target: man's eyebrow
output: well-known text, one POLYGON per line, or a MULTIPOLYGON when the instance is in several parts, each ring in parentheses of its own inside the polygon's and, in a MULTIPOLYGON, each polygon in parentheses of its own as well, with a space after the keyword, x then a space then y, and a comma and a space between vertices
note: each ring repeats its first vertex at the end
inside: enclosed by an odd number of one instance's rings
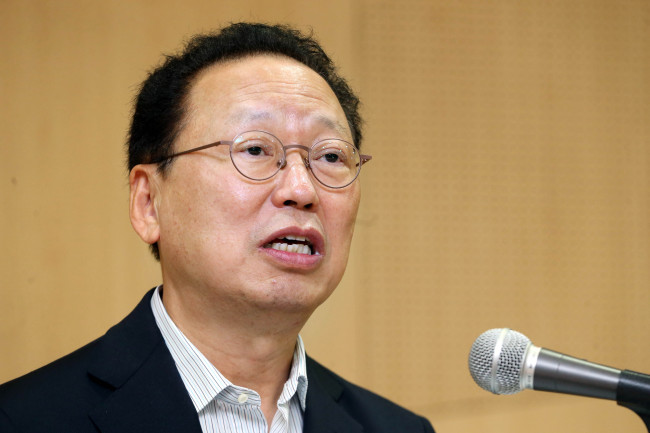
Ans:
POLYGON ((232 120, 236 123, 247 122, 261 120, 267 120, 272 118, 271 112, 265 111, 260 111, 242 110, 234 116, 232 120))
POLYGON ((319 115, 314 118, 317 122, 325 126, 329 129, 331 129, 337 132, 342 135, 348 136, 350 132, 348 128, 340 123, 339 121, 323 115, 319 115))
MULTIPOLYGON (((232 120, 236 123, 244 123, 262 120, 272 120, 274 116, 272 112, 268 111, 259 111, 243 110, 235 115, 232 120)), ((350 135, 350 131, 348 127, 342 124, 337 120, 327 116, 321 114, 312 116, 313 121, 327 128, 336 132, 341 135, 348 136, 350 135)))

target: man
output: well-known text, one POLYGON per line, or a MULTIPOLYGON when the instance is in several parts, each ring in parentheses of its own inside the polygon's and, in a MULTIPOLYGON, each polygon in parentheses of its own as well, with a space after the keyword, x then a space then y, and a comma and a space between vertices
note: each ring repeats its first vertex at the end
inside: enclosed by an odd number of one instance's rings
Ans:
POLYGON ((133 312, 99 339, 60 360, 0 387, 0 432, 362 432, 433 432, 429 422, 367 391, 350 384, 307 357, 298 333, 312 312, 331 294, 344 273, 360 197, 359 170, 370 157, 358 153, 361 136, 357 99, 316 42, 286 27, 237 23, 216 34, 194 38, 180 56, 171 57, 147 78, 137 99, 129 139, 130 218, 135 231, 149 245, 161 265, 163 284, 149 292, 133 312))

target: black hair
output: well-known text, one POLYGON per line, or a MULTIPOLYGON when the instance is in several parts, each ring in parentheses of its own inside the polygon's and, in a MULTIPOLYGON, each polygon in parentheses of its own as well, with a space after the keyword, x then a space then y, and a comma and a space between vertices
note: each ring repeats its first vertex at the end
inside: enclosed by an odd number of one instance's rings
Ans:
MULTIPOLYGON (((128 171, 137 165, 160 161, 159 170, 164 174, 170 163, 166 158, 173 153, 173 144, 179 133, 184 119, 186 99, 195 77, 204 69, 216 63, 258 54, 272 54, 281 55, 294 59, 315 71, 328 83, 340 103, 347 120, 355 145, 360 148, 362 137, 362 121, 359 111, 359 100, 347 83, 338 73, 334 64, 311 34, 306 36, 297 30, 284 25, 270 25, 258 23, 234 23, 214 33, 196 35, 190 39, 181 53, 176 55, 168 55, 162 65, 153 70, 144 81, 136 98, 128 139, 128 171)), ((150 246, 154 257, 159 260, 158 246, 156 242, 150 246)))

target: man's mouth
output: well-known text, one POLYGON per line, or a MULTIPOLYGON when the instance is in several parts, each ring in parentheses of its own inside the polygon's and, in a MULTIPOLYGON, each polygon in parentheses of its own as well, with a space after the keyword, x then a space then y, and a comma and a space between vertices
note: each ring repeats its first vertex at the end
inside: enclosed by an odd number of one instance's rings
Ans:
POLYGON ((320 255, 319 251, 315 251, 311 241, 307 237, 287 235, 281 238, 277 238, 264 245, 264 248, 269 248, 281 251, 309 255, 320 255))

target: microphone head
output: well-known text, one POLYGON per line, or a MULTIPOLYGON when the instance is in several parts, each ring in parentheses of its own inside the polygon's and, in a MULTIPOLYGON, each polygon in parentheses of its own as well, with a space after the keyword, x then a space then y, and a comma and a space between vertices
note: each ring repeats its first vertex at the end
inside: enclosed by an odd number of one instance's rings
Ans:
POLYGON ((496 394, 513 394, 522 390, 520 379, 525 357, 531 342, 527 337, 520 333, 507 328, 489 329, 480 335, 472 345, 468 361, 470 373, 475 382, 482 388, 496 394))

